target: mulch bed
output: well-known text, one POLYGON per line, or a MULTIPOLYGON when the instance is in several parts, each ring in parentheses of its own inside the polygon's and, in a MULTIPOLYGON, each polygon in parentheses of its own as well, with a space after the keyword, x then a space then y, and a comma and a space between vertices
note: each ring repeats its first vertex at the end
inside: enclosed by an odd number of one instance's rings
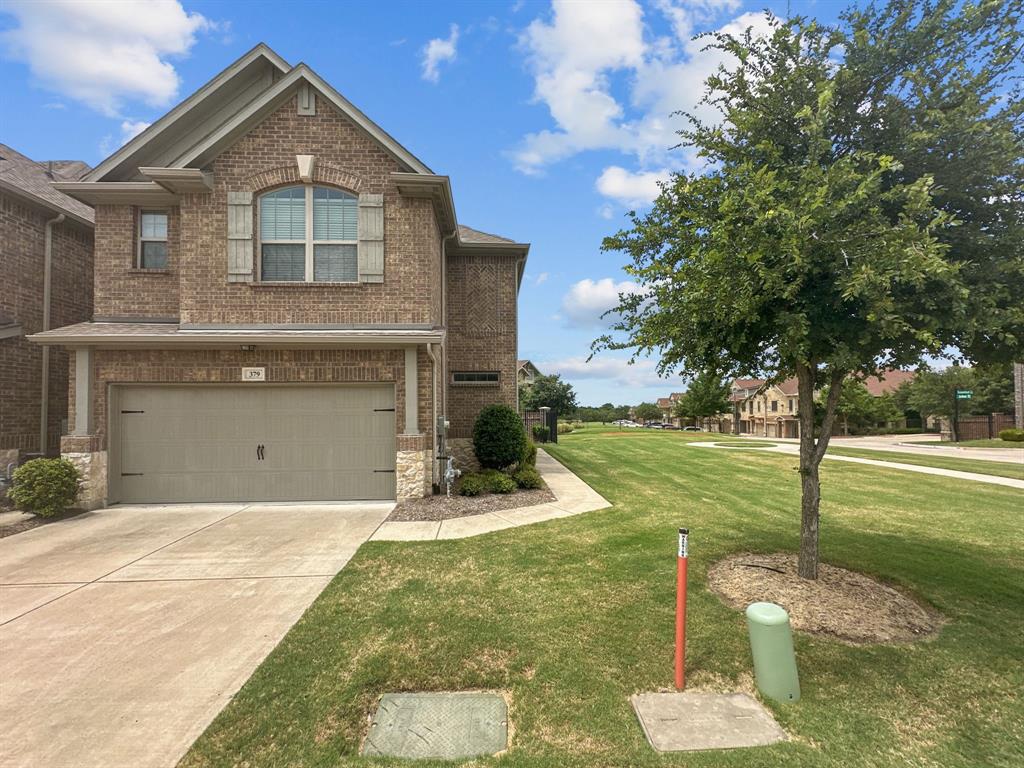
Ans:
POLYGON ((0 526, 0 539, 13 535, 50 523, 65 520, 83 514, 84 510, 69 510, 53 517, 46 518, 35 516, 26 519, 9 525, 4 525, 0 526))
POLYGON ((399 522, 416 521, 437 521, 542 504, 555 501, 557 497, 549 490, 545 488, 533 490, 520 490, 510 494, 486 494, 474 497, 465 497, 453 493, 450 498, 444 495, 438 495, 399 502, 386 520, 399 522))
POLYGON ((708 587, 733 608, 744 610, 751 603, 761 601, 776 603, 788 611, 793 628, 807 633, 825 636, 852 644, 895 644, 913 642, 934 637, 944 623, 944 618, 933 609, 923 606, 898 590, 862 574, 826 564, 819 565, 819 579, 812 581, 797 576, 797 556, 793 553, 766 554, 742 554, 730 556, 711 567, 708 574, 708 587))

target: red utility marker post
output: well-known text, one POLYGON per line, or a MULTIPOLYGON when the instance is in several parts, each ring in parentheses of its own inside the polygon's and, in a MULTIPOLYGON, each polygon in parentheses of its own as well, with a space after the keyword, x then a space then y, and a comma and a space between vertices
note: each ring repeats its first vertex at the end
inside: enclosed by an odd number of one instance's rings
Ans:
POLYGON ((680 527, 678 545, 677 573, 676 625, 675 646, 675 687, 679 690, 683 690, 685 686, 685 644, 686 622, 687 561, 688 551, 688 529, 680 527))

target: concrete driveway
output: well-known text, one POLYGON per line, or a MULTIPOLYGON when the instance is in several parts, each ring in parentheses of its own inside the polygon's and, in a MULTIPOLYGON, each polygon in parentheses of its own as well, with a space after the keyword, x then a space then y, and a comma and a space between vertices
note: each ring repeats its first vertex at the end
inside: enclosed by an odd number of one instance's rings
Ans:
POLYGON ((0 721, 5 732, 0 740, 0 766, 137 768, 173 766, 332 578, 385 519, 393 504, 297 505, 213 504, 115 507, 0 539, 0 721))

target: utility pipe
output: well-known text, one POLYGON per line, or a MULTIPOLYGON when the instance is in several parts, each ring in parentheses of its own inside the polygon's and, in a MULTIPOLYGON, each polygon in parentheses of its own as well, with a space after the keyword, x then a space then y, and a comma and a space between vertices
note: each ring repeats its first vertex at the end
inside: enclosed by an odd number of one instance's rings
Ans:
MULTIPOLYGON (((44 232, 44 267, 42 332, 50 330, 51 313, 52 253, 52 234, 53 226, 61 224, 66 218, 64 214, 60 214, 46 222, 44 232)), ((50 350, 48 345, 43 345, 42 350, 41 382, 40 431, 40 453, 46 455, 48 448, 48 412, 50 359, 49 354, 50 350)))
POLYGON ((427 354, 432 363, 431 385, 431 395, 432 451, 434 458, 431 464, 431 475, 432 485, 439 484, 440 469, 439 464, 439 455, 437 438, 438 432, 438 417, 437 408, 438 366, 439 362, 437 352, 433 343, 427 343, 426 348, 427 354))

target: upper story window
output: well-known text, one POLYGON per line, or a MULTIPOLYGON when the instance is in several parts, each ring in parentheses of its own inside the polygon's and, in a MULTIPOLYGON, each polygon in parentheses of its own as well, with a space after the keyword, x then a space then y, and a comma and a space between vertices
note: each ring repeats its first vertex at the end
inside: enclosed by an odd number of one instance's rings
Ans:
POLYGON ((279 189, 262 195, 259 200, 260 276, 262 281, 321 282, 354 282, 358 280, 358 199, 352 195, 337 189, 304 185, 279 189))
POLYGON ((772 400, 771 403, 771 411, 773 412, 777 412, 778 410, 778 406, 779 404, 777 400, 772 400))
POLYGON ((138 248, 137 263, 139 268, 148 269, 163 269, 167 267, 168 249, 168 215, 166 211, 142 210, 139 217, 138 248))

